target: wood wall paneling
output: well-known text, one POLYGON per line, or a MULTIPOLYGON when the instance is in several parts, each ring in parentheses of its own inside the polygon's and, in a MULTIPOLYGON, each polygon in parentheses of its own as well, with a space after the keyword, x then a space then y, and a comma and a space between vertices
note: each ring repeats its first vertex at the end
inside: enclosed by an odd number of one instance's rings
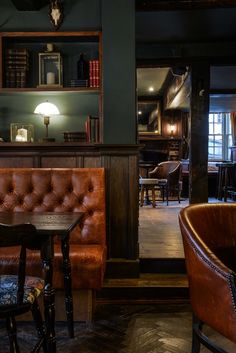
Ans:
POLYGON ((17 168, 21 167, 30 168, 37 167, 37 166, 38 159, 31 155, 32 156, 28 156, 20 155, 19 156, 15 155, 11 156, 7 155, 1 155, 0 162, 0 168, 17 168))
POLYGON ((52 168, 50 167, 57 168, 75 168, 76 166, 76 157, 67 155, 68 156, 61 156, 55 155, 53 156, 42 156, 41 159, 41 163, 40 167, 45 168, 52 168))
POLYGON ((139 176, 137 172, 138 170, 138 162, 137 157, 133 156, 129 156, 129 168, 128 172, 129 182, 128 190, 132 191, 132 195, 129 191, 129 207, 127 216, 129 220, 128 225, 128 234, 130 234, 128 248, 127 246, 128 253, 129 251, 128 257, 132 259, 136 259, 139 257, 138 242, 138 224, 137 220, 139 216, 139 182, 138 184, 139 176))
POLYGON ((110 199, 110 204, 107 206, 110 208, 111 226, 111 231, 114 235, 112 243, 109 246, 109 253, 112 254, 112 257, 118 257, 123 253, 127 258, 127 243, 128 239, 125 235, 127 232, 127 210, 125 205, 128 205, 129 185, 129 178, 128 173, 129 169, 129 165, 127 157, 121 156, 110 156, 110 173, 109 177, 110 199))
POLYGON ((89 156, 85 155, 84 158, 83 167, 86 168, 96 168, 101 167, 101 156, 89 156))

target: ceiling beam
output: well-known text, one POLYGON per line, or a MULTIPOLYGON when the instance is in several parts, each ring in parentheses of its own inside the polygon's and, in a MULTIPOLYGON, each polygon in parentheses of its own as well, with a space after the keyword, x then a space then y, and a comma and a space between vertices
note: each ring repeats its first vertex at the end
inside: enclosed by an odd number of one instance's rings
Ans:
POLYGON ((136 0, 136 11, 162 11, 185 10, 204 9, 227 8, 232 7, 236 7, 236 0, 136 0))

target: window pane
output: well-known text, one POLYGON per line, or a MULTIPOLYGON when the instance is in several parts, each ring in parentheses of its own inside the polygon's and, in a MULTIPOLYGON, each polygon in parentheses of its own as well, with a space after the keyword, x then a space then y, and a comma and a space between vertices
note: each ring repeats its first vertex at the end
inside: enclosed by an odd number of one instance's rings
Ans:
POLYGON ((209 125, 208 148, 208 159, 230 159, 231 150, 229 148, 232 144, 231 126, 230 119, 230 113, 226 113, 222 112, 223 113, 209 113, 209 125))
POLYGON ((209 139, 208 142, 208 146, 210 147, 214 147, 215 144, 213 139, 209 139))
POLYGON ((213 114, 209 114, 209 123, 212 123, 213 121, 213 117, 214 115, 213 114))
POLYGON ((219 136, 220 135, 215 135, 215 141, 216 145, 219 145, 217 146, 222 145, 222 136, 221 135, 219 136))
POLYGON ((218 123, 217 122, 214 126, 214 133, 217 134, 222 134, 222 122, 218 123))
POLYGON ((222 148, 217 146, 216 148, 215 146, 215 154, 219 156, 223 155, 222 154, 222 148))
POLYGON ((213 147, 209 147, 208 151, 209 155, 212 155, 213 157, 214 151, 213 147))
POLYGON ((217 113, 219 114, 214 114, 214 121, 216 124, 220 124, 221 125, 222 124, 222 120, 223 118, 222 113, 217 113))
POLYGON ((213 134, 214 132, 213 128, 213 124, 210 123, 209 126, 209 134, 213 134))

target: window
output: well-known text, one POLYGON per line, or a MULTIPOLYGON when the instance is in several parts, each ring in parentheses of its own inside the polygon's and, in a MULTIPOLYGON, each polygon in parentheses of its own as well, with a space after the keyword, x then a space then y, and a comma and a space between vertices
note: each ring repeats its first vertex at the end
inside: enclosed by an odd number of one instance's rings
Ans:
POLYGON ((209 113, 209 125, 208 148, 208 159, 221 160, 229 160, 231 152, 230 148, 232 145, 232 137, 230 119, 230 113, 209 113))

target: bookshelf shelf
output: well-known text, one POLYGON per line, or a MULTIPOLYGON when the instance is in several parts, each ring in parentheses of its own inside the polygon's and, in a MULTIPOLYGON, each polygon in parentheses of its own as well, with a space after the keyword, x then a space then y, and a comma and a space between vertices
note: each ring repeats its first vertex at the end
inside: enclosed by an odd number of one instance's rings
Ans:
POLYGON ((17 93, 44 92, 59 92, 57 93, 64 92, 76 92, 87 93, 98 94, 100 93, 100 89, 99 88, 87 87, 89 88, 67 87, 64 87, 60 88, 56 88, 58 89, 52 88, 0 88, 0 93, 17 93))

